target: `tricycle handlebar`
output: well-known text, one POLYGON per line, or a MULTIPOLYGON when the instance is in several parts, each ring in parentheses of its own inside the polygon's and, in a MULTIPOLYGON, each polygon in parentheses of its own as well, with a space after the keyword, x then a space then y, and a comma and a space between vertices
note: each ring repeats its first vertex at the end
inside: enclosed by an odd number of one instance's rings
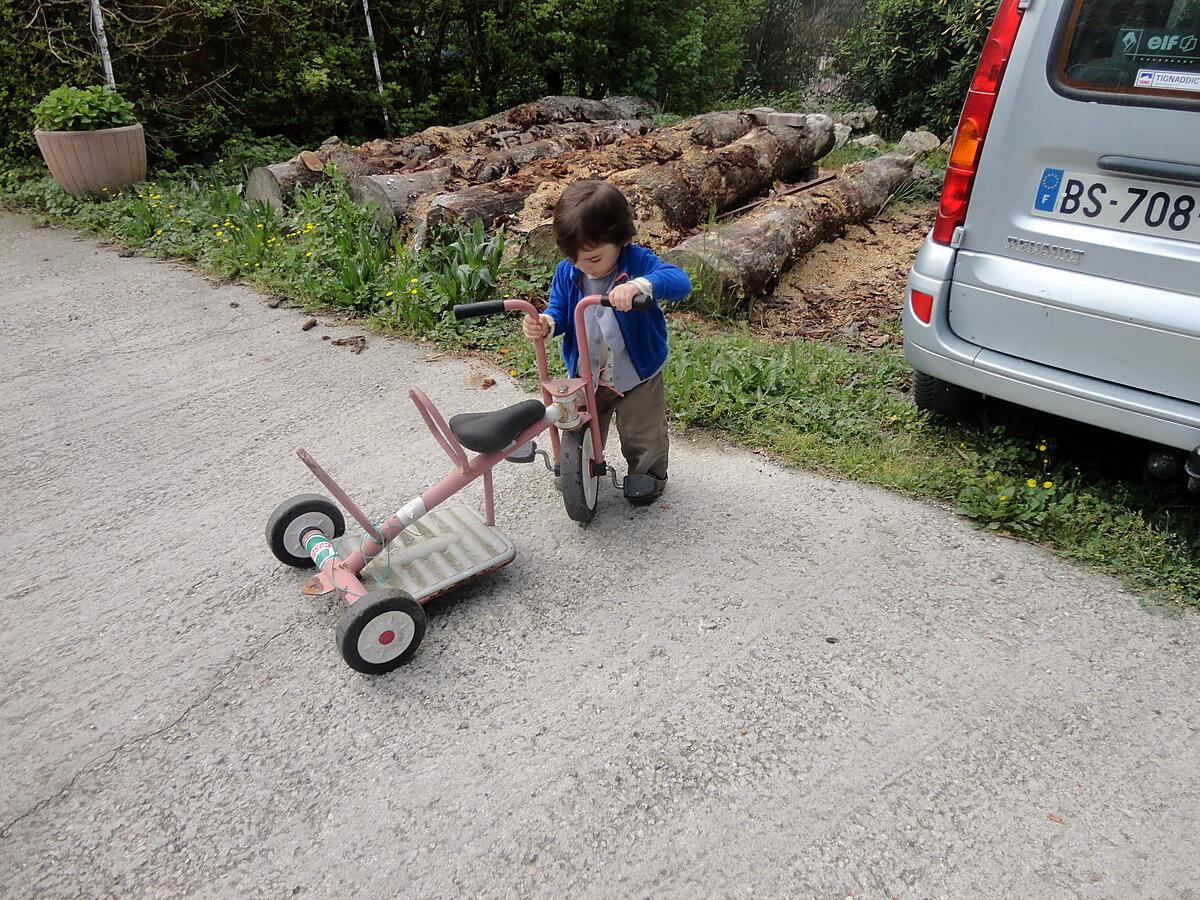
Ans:
POLYGON ((469 318, 489 316, 505 312, 505 302, 501 300, 486 301, 453 306, 453 312, 456 319, 460 321, 469 318))
MULTIPOLYGON (((526 304, 522 302, 507 302, 500 299, 453 306, 453 311, 455 318, 460 321, 470 318, 491 316, 503 313, 507 311, 525 311, 526 304)), ((632 301, 632 309, 636 311, 649 311, 655 306, 652 298, 641 294, 632 301)), ((603 295, 592 295, 600 298, 599 305, 606 307, 612 307, 608 294, 603 295)))

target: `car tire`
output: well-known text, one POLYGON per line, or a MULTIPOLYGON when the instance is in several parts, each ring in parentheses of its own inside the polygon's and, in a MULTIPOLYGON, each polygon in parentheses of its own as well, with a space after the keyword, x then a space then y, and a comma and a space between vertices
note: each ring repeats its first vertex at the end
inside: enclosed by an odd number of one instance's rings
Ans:
POLYGON ((979 397, 977 393, 921 372, 914 372, 913 396, 916 406, 920 409, 953 420, 963 419, 975 405, 979 397))

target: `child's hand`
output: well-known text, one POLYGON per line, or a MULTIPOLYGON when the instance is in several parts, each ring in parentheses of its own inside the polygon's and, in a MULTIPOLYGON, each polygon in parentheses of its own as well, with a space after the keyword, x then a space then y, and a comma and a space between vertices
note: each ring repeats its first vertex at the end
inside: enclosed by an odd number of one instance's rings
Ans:
POLYGON ((536 318, 526 315, 523 319, 523 335, 527 340, 534 341, 540 338, 545 339, 554 333, 554 321, 547 315, 543 314, 536 318))
POLYGON ((620 311, 631 311, 633 300, 639 296, 642 292, 639 286, 631 281, 614 287, 609 294, 610 303, 613 308, 620 311))

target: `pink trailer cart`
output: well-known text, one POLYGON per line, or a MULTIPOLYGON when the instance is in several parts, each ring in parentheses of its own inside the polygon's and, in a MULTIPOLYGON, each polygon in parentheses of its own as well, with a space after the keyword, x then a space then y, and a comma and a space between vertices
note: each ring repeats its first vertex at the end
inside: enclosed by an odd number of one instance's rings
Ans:
MULTIPOLYGON (((501 462, 532 463, 540 456, 559 479, 568 517, 585 525, 595 515, 600 483, 607 475, 634 503, 651 496, 656 486, 653 477, 629 474, 621 483, 605 462, 596 405, 596 384, 592 377, 550 379, 543 339, 535 346, 543 399, 524 401, 497 411, 454 416, 447 423, 430 400, 415 387, 409 393, 431 433, 454 466, 451 472, 381 522, 373 522, 305 449, 296 453, 337 502, 316 494, 299 495, 282 503, 270 516, 266 530, 267 542, 276 559, 292 567, 317 569, 302 590, 313 597, 335 592, 342 602, 336 636, 338 648, 348 665, 365 674, 383 674, 411 660, 427 628, 423 605, 466 582, 506 566, 515 558, 515 545, 495 524, 492 471, 501 462), (484 515, 465 505, 445 503, 480 477, 484 494, 484 515), (347 536, 343 509, 363 528, 362 536, 347 536), (534 438, 549 430, 551 453, 538 449, 534 438)), ((518 312, 536 318, 539 310, 523 300, 497 300, 454 307, 456 319, 518 312)), ((591 374, 584 314, 588 307, 609 304, 606 296, 595 295, 580 300, 575 312, 582 373, 591 374)), ((655 303, 650 297, 636 298, 634 311, 647 311, 655 303)))

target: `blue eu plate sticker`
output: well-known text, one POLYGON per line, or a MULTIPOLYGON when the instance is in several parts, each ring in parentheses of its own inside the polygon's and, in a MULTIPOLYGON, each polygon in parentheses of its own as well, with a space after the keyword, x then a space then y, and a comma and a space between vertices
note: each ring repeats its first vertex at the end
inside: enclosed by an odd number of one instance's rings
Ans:
POLYGON ((1044 172, 1038 191, 1035 209, 1044 212, 1053 212, 1056 207, 1065 172, 1061 169, 1047 168, 1044 172))

